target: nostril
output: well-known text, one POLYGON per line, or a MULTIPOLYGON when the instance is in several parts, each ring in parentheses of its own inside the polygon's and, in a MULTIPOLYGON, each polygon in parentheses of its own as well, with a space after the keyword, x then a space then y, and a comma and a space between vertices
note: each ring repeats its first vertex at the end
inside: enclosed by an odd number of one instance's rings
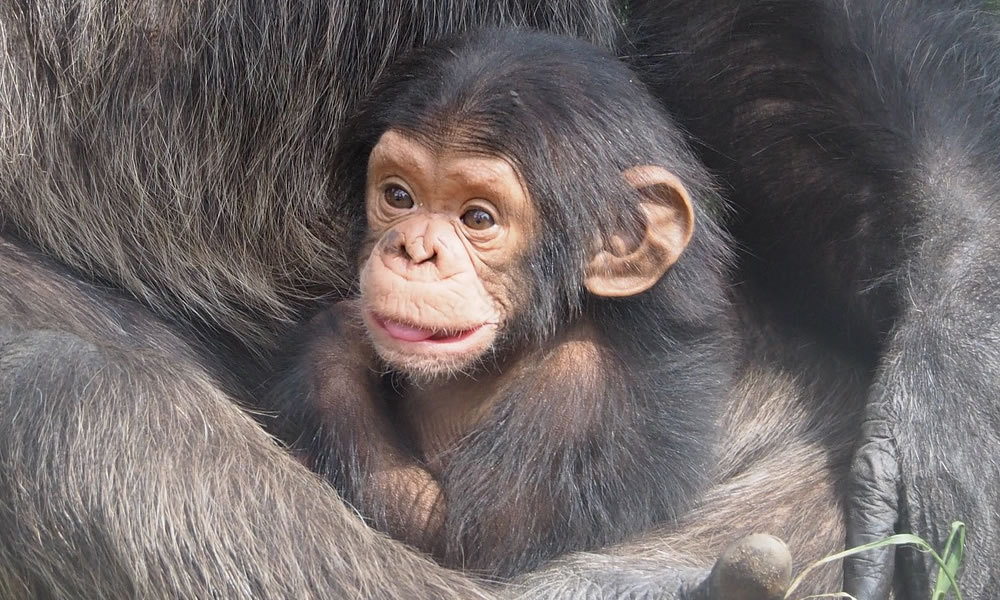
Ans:
POLYGON ((411 262, 415 264, 419 264, 430 261, 433 261, 436 255, 436 251, 432 244, 427 244, 425 237, 421 235, 409 240, 405 245, 404 252, 411 262))
POLYGON ((407 249, 404 236, 399 231, 391 231, 383 237, 379 245, 379 251, 385 254, 399 254, 408 259, 410 258, 407 249))

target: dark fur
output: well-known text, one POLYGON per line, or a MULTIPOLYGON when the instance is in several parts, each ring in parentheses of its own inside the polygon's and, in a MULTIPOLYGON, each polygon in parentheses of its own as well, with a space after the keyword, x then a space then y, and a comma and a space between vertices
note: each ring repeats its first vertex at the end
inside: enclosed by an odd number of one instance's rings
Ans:
MULTIPOLYGON (((996 560, 1000 553, 1000 519, 996 510, 1000 480, 997 400, 1000 396, 1000 323, 998 311, 1000 196, 1000 115, 997 111, 1000 73, 997 20, 971 2, 943 3, 908 0, 779 0, 715 2, 711 11, 690 1, 631 2, 635 61, 674 114, 702 145, 703 159, 726 179, 738 209, 733 230, 750 251, 749 276, 765 282, 790 315, 841 341, 859 356, 869 355, 878 375, 869 395, 867 440, 856 463, 851 544, 870 541, 899 528, 923 535, 940 549, 954 520, 966 520, 970 530, 962 588, 968 597, 996 597, 1000 592, 996 560)), ((905 597, 928 597, 929 556, 907 553, 899 571, 905 597)), ((892 564, 867 563, 869 556, 854 562, 848 588, 866 596, 891 578, 892 564)))
MULTIPOLYGON (((749 285, 740 285, 733 300, 739 318, 738 375, 725 406, 712 483, 696 506, 676 524, 667 524, 600 554, 572 555, 559 560, 543 570, 522 578, 529 585, 543 585, 552 598, 567 597, 580 590, 597 595, 599 590, 616 589, 621 593, 641 594, 673 581, 680 582, 679 598, 726 598, 730 595, 704 595, 704 586, 695 586, 715 558, 737 537, 764 530, 786 540, 794 556, 796 573, 815 560, 843 547, 845 482, 859 420, 863 394, 870 381, 862 365, 852 358, 839 358, 837 350, 780 323, 783 315, 763 306, 759 290, 749 285), (576 578, 561 582, 548 578, 573 573, 576 578)), ((840 590, 841 570, 835 563, 814 572, 793 597, 840 590)))

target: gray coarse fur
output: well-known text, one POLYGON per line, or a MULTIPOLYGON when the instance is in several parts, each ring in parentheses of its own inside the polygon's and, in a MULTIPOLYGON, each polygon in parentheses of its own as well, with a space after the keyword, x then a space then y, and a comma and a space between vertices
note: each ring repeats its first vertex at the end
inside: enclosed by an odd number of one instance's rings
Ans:
POLYGON ((126 290, 160 315, 217 326, 255 344, 268 344, 280 327, 321 294, 345 290, 350 272, 340 240, 344 224, 326 213, 328 184, 327 162, 343 122, 376 76, 404 49, 446 33, 492 23, 540 26, 578 35, 606 47, 614 42, 618 22, 610 1, 551 0, 541 4, 521 1, 471 2, 307 1, 282 10, 263 0, 166 2, 134 0, 114 3, 10 2, 0 8, 0 98, 0 221, 81 274, 126 290))
POLYGON ((614 45, 620 16, 611 2, 569 0, 452 2, 304 1, 290 8, 263 0, 132 2, 8 2, 0 5, 0 474, 0 598, 548 598, 685 597, 729 541, 764 526, 790 542, 796 555, 813 556, 843 543, 836 487, 855 425, 851 410, 833 411, 865 384, 847 367, 842 387, 809 388, 809 369, 763 394, 751 366, 731 405, 730 455, 723 456, 716 487, 688 522, 607 553, 573 555, 508 587, 490 587, 439 566, 365 527, 325 484, 292 459, 240 408, 253 402, 246 385, 212 358, 222 346, 241 356, 264 356, 289 325, 325 299, 348 291, 352 270, 338 241, 348 226, 327 212, 327 159, 338 142, 338 129, 376 75, 404 49, 440 35, 484 24, 535 25, 614 45), (783 449, 780 462, 772 454, 792 437, 816 440, 783 449), (743 506, 766 506, 748 520, 743 506), (770 512, 802 507, 784 517, 770 512), (215 331, 225 342, 206 343, 215 331))

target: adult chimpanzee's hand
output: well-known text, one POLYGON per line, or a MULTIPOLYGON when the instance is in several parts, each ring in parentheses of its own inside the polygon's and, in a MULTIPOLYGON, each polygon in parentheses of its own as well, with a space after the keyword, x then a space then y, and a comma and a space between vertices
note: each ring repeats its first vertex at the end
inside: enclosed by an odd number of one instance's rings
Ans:
MULTIPOLYGON (((868 407, 861 440, 852 465, 851 487, 849 492, 847 546, 853 547, 882 539, 895 533, 898 516, 898 502, 899 468, 895 444, 890 423, 894 421, 885 402, 872 402, 868 407)), ((874 599, 887 597, 893 577, 895 552, 892 546, 849 557, 845 562, 845 589, 856 597, 874 599)))
MULTIPOLYGON (((904 292, 910 305, 888 338, 867 408, 866 420, 853 465, 848 541, 852 545, 875 541, 897 531, 916 533, 941 553, 949 537, 952 521, 966 522, 968 535, 959 582, 967 597, 994 597, 999 583, 995 560, 1000 554, 1000 517, 996 509, 1000 485, 1000 346, 1000 294, 996 287, 996 261, 988 257, 1000 254, 990 231, 977 229, 963 235, 965 256, 961 262, 942 262, 940 258, 954 256, 952 243, 928 252, 921 272, 935 273, 933 277, 908 279, 904 292)), ((937 568, 930 555, 906 547, 868 552, 846 560, 844 589, 861 600, 886 598, 894 574, 897 598, 928 598, 937 568)))

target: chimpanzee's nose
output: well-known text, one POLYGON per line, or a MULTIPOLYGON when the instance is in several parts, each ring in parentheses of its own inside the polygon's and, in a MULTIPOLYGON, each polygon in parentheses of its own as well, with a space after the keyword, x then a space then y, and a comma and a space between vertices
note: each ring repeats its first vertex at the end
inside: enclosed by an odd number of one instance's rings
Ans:
POLYGON ((455 270, 456 248, 461 248, 461 242, 457 240, 454 228, 447 219, 436 215, 424 218, 415 218, 408 222, 401 224, 393 233, 394 237, 386 242, 403 262, 397 266, 411 271, 411 275, 431 269, 436 277, 447 276, 455 270))
POLYGON ((403 256, 413 264, 416 265, 429 261, 433 261, 437 253, 432 240, 428 239, 427 231, 410 236, 402 235, 399 249, 403 256))

